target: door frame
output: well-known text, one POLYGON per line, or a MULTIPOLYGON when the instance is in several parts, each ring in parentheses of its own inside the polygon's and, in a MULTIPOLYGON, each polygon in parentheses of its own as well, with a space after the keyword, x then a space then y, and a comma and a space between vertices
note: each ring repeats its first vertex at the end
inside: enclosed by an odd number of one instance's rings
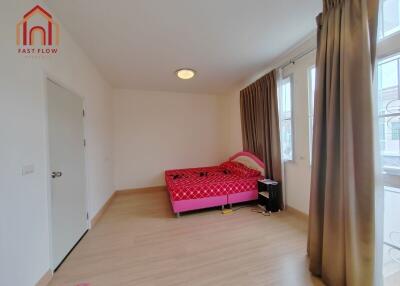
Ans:
MULTIPOLYGON (((65 83, 53 74, 43 70, 42 75, 42 86, 44 105, 44 111, 43 109, 45 128, 44 126, 45 144, 46 151, 45 154, 45 162, 47 197, 48 214, 49 256, 49 267, 52 273, 54 273, 55 268, 53 264, 54 257, 53 256, 53 235, 52 222, 53 224, 52 215, 52 179, 50 175, 51 171, 50 166, 50 143, 49 124, 48 101, 48 95, 47 82, 48 80, 65 89, 82 99, 82 108, 86 111, 85 97, 75 91, 75 89, 65 83)), ((88 230, 91 228, 89 212, 89 197, 88 190, 89 184, 88 167, 87 160, 88 162, 87 144, 84 149, 84 155, 85 185, 84 189, 85 205, 85 210, 87 214, 86 226, 88 230)), ((83 137, 87 139, 87 130, 85 116, 82 116, 83 126, 83 137)))

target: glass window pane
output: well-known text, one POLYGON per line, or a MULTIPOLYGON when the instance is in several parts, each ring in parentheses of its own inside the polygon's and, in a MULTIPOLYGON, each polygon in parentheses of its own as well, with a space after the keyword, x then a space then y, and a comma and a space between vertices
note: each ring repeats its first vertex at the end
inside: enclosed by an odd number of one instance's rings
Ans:
POLYGON ((286 160, 291 160, 292 158, 292 124, 291 120, 283 120, 282 124, 282 128, 283 134, 282 132, 283 146, 283 158, 286 160))
POLYGON ((378 35, 377 33, 378 40, 382 40, 380 39, 384 38, 383 33, 383 13, 382 9, 379 9, 378 26, 378 35))
POLYGON ((292 122, 292 92, 291 79, 292 78, 288 77, 282 80, 281 85, 279 97, 279 111, 281 123, 281 138, 282 156, 285 161, 292 160, 293 158, 292 122))
POLYGON ((382 13, 383 37, 385 37, 396 32, 400 30, 400 21, 399 4, 399 0, 384 0, 383 3, 383 7, 382 5, 383 10, 382 13))
POLYGON ((400 189, 396 187, 385 186, 384 188, 385 192, 384 197, 385 195, 385 223, 384 227, 385 229, 384 240, 400 246, 400 220, 396 219, 400 216, 400 207, 399 209, 400 201, 400 189), (396 232, 396 236, 391 235, 392 232, 396 232), (396 216, 392 216, 391 214, 396 214, 396 216))
POLYGON ((284 83, 283 96, 283 107, 282 105, 283 118, 285 118, 286 119, 291 117, 291 88, 290 81, 286 81, 288 82, 284 83))
POLYGON ((381 152, 385 149, 385 134, 386 130, 385 126, 385 122, 384 118, 380 118, 379 121, 379 140, 381 152))
POLYGON ((395 60, 389 61, 379 65, 380 78, 379 79, 380 86, 378 87, 381 89, 385 89, 397 86, 398 84, 398 70, 397 72, 398 63, 397 59, 395 60))
POLYGON ((313 115, 314 111, 314 103, 315 89, 315 85, 316 77, 315 79, 316 73, 316 69, 314 66, 310 71, 310 82, 311 86, 310 87, 310 114, 313 115))
POLYGON ((400 168, 400 118, 397 116, 389 116, 387 117, 381 117, 379 125, 381 129, 379 132, 380 136, 382 163, 383 167, 400 168))
POLYGON ((399 56, 395 56, 381 61, 378 67, 378 103, 379 125, 379 136, 382 165, 384 170, 396 168, 400 168, 400 106, 398 82, 398 64, 399 56))
MULTIPOLYGON (((383 265, 384 265, 383 271, 384 277, 395 276, 400 272, 400 251, 396 247, 400 247, 400 220, 398 219, 400 216, 400 189, 397 187, 393 187, 385 186, 384 189, 384 234, 383 238, 384 240, 383 265)), ((394 283, 388 283, 387 284, 385 280, 385 285, 399 285, 394 283)))
POLYGON ((317 68, 313 67, 309 69, 309 76, 308 74, 309 80, 309 85, 308 89, 309 95, 308 94, 309 102, 309 157, 310 163, 311 165, 312 155, 312 149, 313 131, 314 111, 315 90, 316 74, 316 69, 317 68))
POLYGON ((284 118, 288 118, 288 115, 290 118, 290 108, 291 110, 290 101, 290 96, 291 92, 290 81, 286 80, 284 80, 282 84, 282 91, 280 97, 281 97, 280 102, 281 100, 281 111, 284 118))

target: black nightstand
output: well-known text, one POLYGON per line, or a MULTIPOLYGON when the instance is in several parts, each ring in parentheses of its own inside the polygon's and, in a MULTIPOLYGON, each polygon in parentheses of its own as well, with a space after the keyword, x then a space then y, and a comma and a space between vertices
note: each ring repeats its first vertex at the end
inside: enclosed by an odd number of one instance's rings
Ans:
POLYGON ((267 179, 263 180, 259 180, 257 184, 258 184, 258 193, 259 191, 258 200, 258 204, 264 207, 265 207, 266 211, 271 213, 272 212, 277 212, 281 210, 280 207, 281 192, 280 185, 278 182, 267 179))

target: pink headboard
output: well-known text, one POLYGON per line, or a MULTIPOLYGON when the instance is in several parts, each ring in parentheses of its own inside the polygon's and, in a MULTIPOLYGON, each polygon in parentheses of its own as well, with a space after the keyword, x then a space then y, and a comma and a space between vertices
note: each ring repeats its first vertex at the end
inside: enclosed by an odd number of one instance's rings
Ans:
POLYGON ((262 175, 265 176, 265 165, 262 160, 261 161, 258 157, 251 153, 246 151, 242 151, 237 153, 231 157, 230 157, 229 161, 236 161, 241 163, 245 165, 250 168, 255 169, 261 172, 262 175))

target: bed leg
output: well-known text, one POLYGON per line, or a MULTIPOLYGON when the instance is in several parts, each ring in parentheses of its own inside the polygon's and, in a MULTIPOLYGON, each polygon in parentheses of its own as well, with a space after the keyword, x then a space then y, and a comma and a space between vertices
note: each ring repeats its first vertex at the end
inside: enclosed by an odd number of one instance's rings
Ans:
POLYGON ((177 212, 176 214, 176 218, 180 218, 180 212, 177 212))
POLYGON ((222 211, 224 211, 224 207, 226 206, 222 205, 221 208, 222 211))
POLYGON ((230 209, 232 209, 233 205, 231 202, 229 205, 230 209))

